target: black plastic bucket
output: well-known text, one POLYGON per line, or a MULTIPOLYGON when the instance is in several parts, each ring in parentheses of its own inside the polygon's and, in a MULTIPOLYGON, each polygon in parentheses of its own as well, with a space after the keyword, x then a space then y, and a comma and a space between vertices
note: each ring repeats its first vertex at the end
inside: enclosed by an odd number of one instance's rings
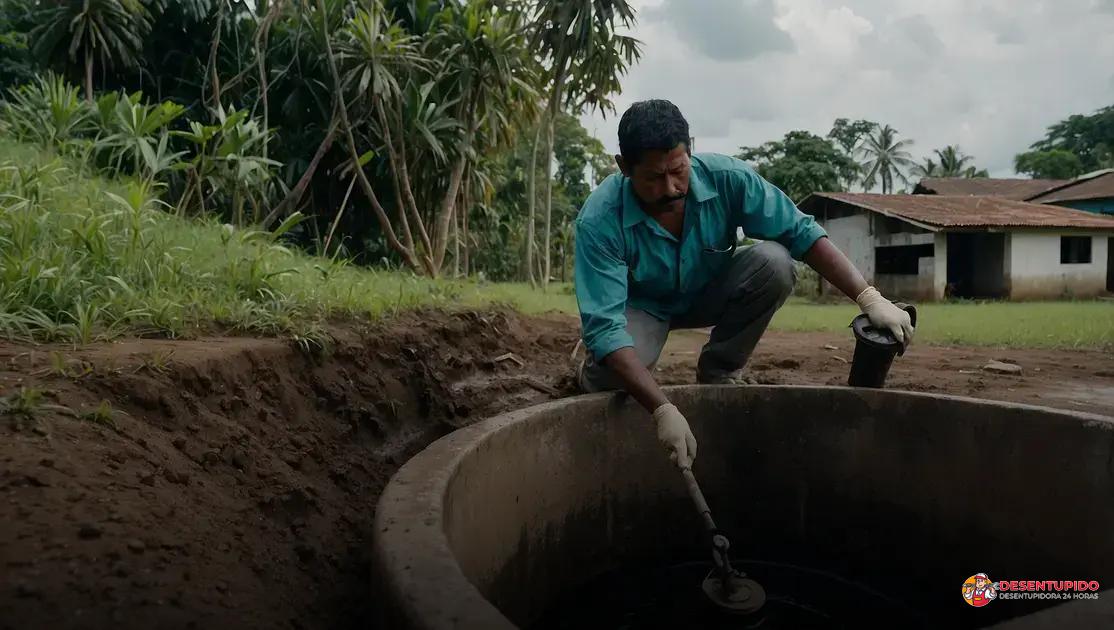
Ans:
MULTIPOLYGON (((889 330, 876 328, 872 326, 868 317, 864 314, 856 317, 851 324, 856 341, 856 345, 849 375, 848 384, 854 387, 880 388, 884 386, 885 381, 895 356, 904 353, 905 345, 898 341, 889 330)), ((917 314, 914 306, 896 302, 896 306, 909 313, 913 326, 916 326, 917 314)))

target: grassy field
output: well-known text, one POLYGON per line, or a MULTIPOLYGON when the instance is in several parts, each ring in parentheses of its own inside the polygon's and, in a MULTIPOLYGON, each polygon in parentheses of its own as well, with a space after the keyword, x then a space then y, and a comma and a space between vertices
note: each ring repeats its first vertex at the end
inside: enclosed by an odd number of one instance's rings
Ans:
MULTIPOLYGON (((916 341, 921 343, 985 346, 1114 349, 1114 301, 1097 300, 1068 302, 963 302, 918 304, 918 327, 916 341)), ((819 304, 793 297, 776 315, 771 325, 775 330, 844 332, 859 310, 849 301, 843 304, 819 304)), ((467 295, 474 295, 477 303, 493 295, 528 312, 557 310, 576 314, 576 302, 567 285, 554 285, 547 294, 530 291, 527 285, 497 285, 481 289, 472 286, 461 289, 467 295)))
MULTIPOLYGON (((423 279, 407 273, 367 269, 308 255, 284 246, 279 235, 178 218, 163 212, 155 195, 132 182, 111 182, 81 175, 71 164, 29 147, 0 142, 0 338, 24 341, 67 341, 83 343, 125 335, 144 334, 177 337, 215 329, 267 335, 285 335, 308 341, 321 341, 324 321, 331 317, 376 317, 420 305, 477 307, 493 303, 509 304, 527 313, 554 311, 576 314, 576 303, 569 284, 554 284, 546 294, 523 285, 423 279)), ((925 343, 1081 348, 1114 348, 1114 302, 1097 301, 1040 303, 954 303, 921 305, 918 341, 925 343)), ((793 298, 775 317, 774 329, 843 331, 857 312, 853 304, 821 305, 793 298)))
MULTIPOLYGON (((1094 348, 1114 348, 1114 302, 1108 301, 1059 302, 971 302, 933 303, 918 305, 918 326, 916 339, 918 343, 1019 347, 1094 348)), ((778 313, 772 324, 775 329, 799 331, 843 331, 859 311, 853 303, 832 305, 793 300, 778 313)))

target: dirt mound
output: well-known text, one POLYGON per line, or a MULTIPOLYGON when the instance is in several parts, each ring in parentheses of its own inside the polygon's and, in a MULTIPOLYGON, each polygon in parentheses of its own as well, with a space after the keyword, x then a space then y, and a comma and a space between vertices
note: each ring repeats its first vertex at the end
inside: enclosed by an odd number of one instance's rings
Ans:
POLYGON ((507 311, 445 313, 422 310, 374 327, 335 326, 336 346, 326 358, 277 340, 226 338, 185 341, 137 340, 80 349, 0 345, 0 394, 7 403, 0 425, 6 443, 0 455, 2 589, 0 593, 0 628, 225 628, 366 628, 374 602, 368 601, 368 551, 375 501, 393 470, 424 445, 449 431, 507 409, 570 393, 569 353, 576 342, 576 321, 566 316, 526 317, 507 311))

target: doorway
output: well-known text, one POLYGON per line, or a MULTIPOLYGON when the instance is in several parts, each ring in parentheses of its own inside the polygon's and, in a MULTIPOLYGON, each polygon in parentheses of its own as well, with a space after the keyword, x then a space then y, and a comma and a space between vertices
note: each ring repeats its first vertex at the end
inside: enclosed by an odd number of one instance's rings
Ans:
POLYGON ((963 298, 998 298, 1005 297, 1007 293, 1005 277, 1005 233, 948 233, 947 238, 947 296, 963 298))

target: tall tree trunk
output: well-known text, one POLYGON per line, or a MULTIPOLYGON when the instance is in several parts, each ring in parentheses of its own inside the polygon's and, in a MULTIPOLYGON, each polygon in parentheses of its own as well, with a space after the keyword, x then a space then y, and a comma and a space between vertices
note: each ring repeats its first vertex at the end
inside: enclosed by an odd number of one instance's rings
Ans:
POLYGON ((567 280, 567 254, 568 246, 567 239, 565 239, 561 247, 560 277, 560 282, 565 283, 567 280))
MULTIPOLYGON (((255 37, 255 47, 260 84, 261 99, 263 111, 263 131, 269 130, 269 102, 268 98, 269 86, 266 70, 266 51, 270 28, 279 15, 283 5, 283 0, 276 0, 267 9, 265 15, 258 28, 255 37)), ((268 156, 268 137, 264 135, 262 150, 262 156, 265 160, 268 156)))
POLYGON ((536 199, 536 186, 537 154, 541 135, 542 125, 540 120, 538 120, 532 149, 528 185, 528 215, 527 238, 525 265, 529 281, 532 288, 536 288, 536 281, 534 271, 534 254, 536 199))
MULTIPOLYGON (((455 202, 460 186, 465 168, 467 164, 467 155, 462 152, 450 175, 449 183, 436 218, 434 241, 435 250, 433 256, 435 268, 441 269, 447 249, 449 229, 455 207, 455 202)), ((474 125, 469 129, 468 138, 472 137, 475 132, 474 125)))
MULTIPOLYGON (((345 139, 358 181, 373 210, 390 247, 399 253, 410 267, 416 271, 422 271, 422 265, 411 250, 405 247, 400 243, 386 214, 360 165, 359 154, 355 145, 354 136, 347 110, 342 83, 337 70, 326 20, 326 13, 323 0, 316 0, 317 9, 321 17, 321 31, 326 47, 326 57, 335 93, 334 96, 345 134, 345 139)), ((427 273, 435 276, 435 269, 426 269, 427 273)))
MULTIPOLYGON (((453 223, 452 227, 453 233, 453 278, 460 278, 460 212, 456 211, 453 219, 453 223)), ((460 210, 459 203, 457 210, 460 210)))
MULTIPOLYGON (((432 266, 433 249, 425 223, 418 211, 409 177, 401 116, 396 117, 395 121, 398 125, 399 134, 396 140, 391 130, 391 120, 381 99, 376 98, 374 107, 381 126, 391 165, 392 174, 401 191, 401 201, 400 212, 406 211, 410 213, 410 218, 417 230, 421 245, 424 249, 423 258, 429 259, 426 264, 432 266)), ((410 232, 410 226, 407 222, 407 231, 410 232)))
POLYGON ((553 179, 552 168, 554 144, 554 132, 555 122, 560 110, 561 92, 564 80, 564 61, 562 60, 559 64, 549 108, 548 117, 547 138, 545 159, 546 185, 545 220, 544 233, 544 274, 542 278, 542 285, 543 291, 547 289, 551 272, 551 228, 552 206, 552 187, 553 179))
POLYGON ((263 220, 262 226, 267 229, 275 220, 284 216, 294 207, 299 204, 321 161, 331 148, 339 125, 339 119, 335 109, 327 132, 306 169, 294 187, 286 196, 263 220))
POLYGON ((84 82, 86 101, 92 103, 94 99, 93 86, 93 64, 94 64, 92 51, 89 45, 86 43, 85 58, 85 73, 84 82))
POLYGON ((462 239, 463 261, 463 273, 465 277, 469 277, 471 273, 470 264, 470 249, 468 225, 468 221, 471 204, 470 191, 471 193, 471 178, 465 180, 463 191, 463 198, 461 210, 462 239))
POLYGON ((394 152, 391 148, 389 132, 383 131, 386 135, 385 139, 391 156, 391 181, 393 190, 395 197, 396 207, 403 237, 403 242, 406 247, 410 249, 414 249, 413 235, 407 217, 407 211, 403 199, 397 171, 394 160, 394 152))
POLYGON ((217 61, 225 17, 225 5, 222 1, 219 6, 217 23, 211 44, 207 68, 210 72, 210 76, 213 93, 213 100, 214 108, 219 107, 221 100, 221 90, 220 86, 218 65, 217 61))

